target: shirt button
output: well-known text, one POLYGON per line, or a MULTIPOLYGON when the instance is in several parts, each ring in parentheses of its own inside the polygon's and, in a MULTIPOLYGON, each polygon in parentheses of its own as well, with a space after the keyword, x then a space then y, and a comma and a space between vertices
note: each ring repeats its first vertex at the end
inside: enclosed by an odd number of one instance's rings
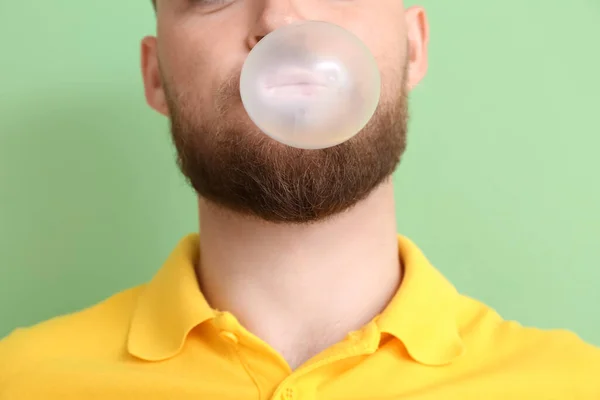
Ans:
POLYGON ((282 400, 292 400, 296 398, 296 393, 294 389, 289 387, 282 392, 281 397, 282 400))
POLYGON ((239 342, 239 338, 234 333, 226 331, 222 331, 220 334, 221 338, 232 344, 237 345, 239 342))

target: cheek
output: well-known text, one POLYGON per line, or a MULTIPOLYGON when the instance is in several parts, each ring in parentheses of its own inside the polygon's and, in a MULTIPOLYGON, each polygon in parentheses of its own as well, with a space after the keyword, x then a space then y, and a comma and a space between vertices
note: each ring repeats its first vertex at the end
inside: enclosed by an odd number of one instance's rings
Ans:
POLYGON ((225 81, 241 71, 244 59, 242 52, 237 48, 242 48, 227 37, 221 36, 217 42, 213 40, 215 36, 197 29, 180 29, 166 32, 161 36, 161 62, 171 84, 181 93, 193 93, 194 97, 210 98, 221 86, 225 81))
MULTIPOLYGON (((383 101, 396 98, 401 89, 403 82, 405 71, 406 61, 407 63, 405 39, 399 38, 395 40, 387 39, 366 39, 365 43, 372 53, 380 70, 382 84, 381 91, 381 97, 383 101)), ((384 37, 383 32, 380 37, 384 37)), ((392 36, 388 34, 388 37, 392 36)))
POLYGON ((392 79, 401 77, 406 63, 406 54, 407 48, 405 28, 401 22, 403 19, 400 12, 395 12, 388 15, 382 12, 382 9, 375 7, 371 7, 371 11, 366 10, 362 13, 351 19, 342 26, 354 33, 369 49, 373 55, 377 63, 382 75, 382 80, 387 83, 392 79))
POLYGON ((172 95, 177 97, 179 101, 205 111, 210 104, 209 98, 214 90, 214 82, 215 66, 211 65, 203 55, 202 48, 194 41, 184 38, 180 39, 174 38, 168 38, 175 40, 171 41, 164 40, 164 50, 161 56, 161 63, 164 77, 172 95))
POLYGON ((404 35, 396 29, 377 29, 379 30, 370 31, 366 33, 365 43, 374 56, 380 68, 383 72, 390 68, 402 68, 406 60, 406 40, 404 35))
POLYGON ((199 73, 208 66, 201 54, 203 53, 202 44, 197 41, 183 35, 171 35, 167 37, 163 37, 163 51, 161 60, 164 67, 167 71, 172 79, 176 79, 176 83, 188 83, 199 73))

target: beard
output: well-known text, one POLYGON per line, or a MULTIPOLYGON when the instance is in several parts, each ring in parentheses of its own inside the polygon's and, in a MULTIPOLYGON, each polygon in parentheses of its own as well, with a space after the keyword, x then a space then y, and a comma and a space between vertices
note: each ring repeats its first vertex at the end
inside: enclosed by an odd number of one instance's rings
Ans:
POLYGON ((236 213, 274 223, 307 224, 325 220, 349 209, 364 199, 393 174, 406 147, 408 108, 405 64, 404 70, 385 86, 377 110, 367 125, 355 137, 334 147, 311 150, 290 147, 274 140, 263 133, 251 122, 242 105, 239 90, 239 73, 234 74, 220 86, 208 105, 191 90, 176 91, 163 74, 164 86, 170 117, 172 139, 177 151, 177 164, 189 183, 201 198, 236 213), (213 112, 205 116, 199 111, 208 109, 213 112))

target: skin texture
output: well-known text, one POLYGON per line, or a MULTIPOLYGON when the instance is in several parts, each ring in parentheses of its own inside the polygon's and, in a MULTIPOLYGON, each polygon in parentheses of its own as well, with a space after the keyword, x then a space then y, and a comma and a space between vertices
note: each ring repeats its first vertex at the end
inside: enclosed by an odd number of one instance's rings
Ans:
POLYGON ((280 351, 293 368, 368 321, 383 309, 402 281, 397 250, 393 188, 390 177, 401 158, 406 142, 407 96, 426 74, 428 30, 424 9, 417 7, 405 8, 401 0, 337 0, 157 0, 157 35, 144 38, 141 45, 142 70, 147 102, 155 110, 169 118, 179 166, 198 195, 201 235, 201 257, 198 274, 202 290, 213 307, 233 312, 243 325, 280 351), (354 138, 336 147, 318 150, 304 150, 287 147, 263 135, 249 120, 239 97, 239 74, 246 56, 263 37, 279 27, 301 20, 320 20, 338 24, 360 38, 373 53, 382 75, 382 93, 379 108, 370 123, 354 138))

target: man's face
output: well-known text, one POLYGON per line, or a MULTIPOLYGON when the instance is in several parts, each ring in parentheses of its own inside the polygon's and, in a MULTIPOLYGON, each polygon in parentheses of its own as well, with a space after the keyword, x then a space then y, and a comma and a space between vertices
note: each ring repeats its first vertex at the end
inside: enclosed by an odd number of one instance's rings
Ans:
POLYGON ((406 93, 425 75, 427 28, 423 10, 417 7, 405 10, 401 0, 240 0, 157 0, 157 37, 146 37, 142 44, 142 63, 147 98, 150 106, 170 117, 173 137, 181 170, 201 197, 236 212, 274 222, 305 223, 324 219, 347 209, 363 199, 392 174, 405 148, 407 109, 406 93), (251 49, 265 36, 277 28, 301 20, 318 20, 337 24, 358 36, 372 52, 381 71, 382 83, 380 104, 370 123, 351 140, 331 148, 315 150, 292 148, 277 142, 262 133, 250 120, 243 107, 239 92, 239 79, 242 66, 251 49))

